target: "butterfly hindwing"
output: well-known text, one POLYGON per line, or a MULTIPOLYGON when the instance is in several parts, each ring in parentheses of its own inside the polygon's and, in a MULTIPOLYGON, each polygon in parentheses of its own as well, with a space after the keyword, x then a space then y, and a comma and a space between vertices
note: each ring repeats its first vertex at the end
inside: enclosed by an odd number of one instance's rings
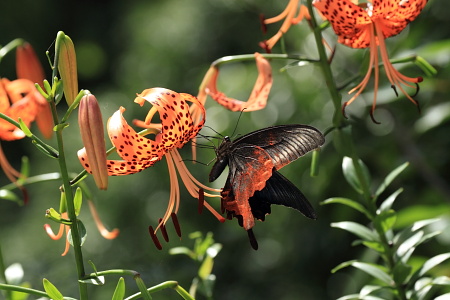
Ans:
POLYGON ((254 226, 254 218, 251 212, 251 208, 248 199, 253 196, 255 192, 264 189, 267 180, 271 177, 274 166, 271 158, 266 151, 259 147, 253 145, 241 144, 233 150, 235 151, 229 159, 229 172, 227 180, 234 196, 234 201, 224 201, 224 207, 225 209, 243 217, 243 226, 247 231, 254 226))
POLYGON ((305 216, 312 219, 316 219, 317 217, 315 212, 312 206, 302 192, 290 181, 277 171, 273 171, 272 176, 267 181, 265 187, 260 191, 256 191, 254 195, 249 200, 253 216, 258 219, 264 220, 266 214, 270 214, 270 204, 283 205, 298 210, 305 216))

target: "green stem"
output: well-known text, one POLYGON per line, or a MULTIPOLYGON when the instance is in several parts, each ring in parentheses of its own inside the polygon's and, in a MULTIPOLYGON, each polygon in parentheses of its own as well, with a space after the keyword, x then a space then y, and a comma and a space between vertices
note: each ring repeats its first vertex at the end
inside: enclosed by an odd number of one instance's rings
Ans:
MULTIPOLYGON (((77 270, 77 274, 79 281, 83 278, 85 274, 82 251, 81 250, 81 239, 78 227, 77 217, 75 212, 74 197, 70 182, 66 161, 64 149, 64 145, 62 131, 65 126, 56 126, 56 133, 59 155, 58 160, 66 199, 67 211, 69 218, 72 223, 70 226, 77 270)), ((52 86, 55 85, 55 77, 56 79, 58 74, 59 50, 61 37, 65 35, 61 30, 57 35, 55 46, 55 54, 52 75, 52 86)), ((84 300, 88 298, 87 291, 87 287, 85 283, 78 281, 80 297, 81 300, 84 300)), ((51 108, 53 119, 55 125, 60 125, 54 99, 49 101, 51 108)))
MULTIPOLYGON (((225 56, 218 59, 214 61, 211 65, 216 67, 222 64, 228 63, 230 62, 251 61, 255 59, 255 58, 254 54, 243 54, 241 55, 225 56)), ((283 60, 290 59, 301 61, 315 62, 315 63, 319 61, 312 59, 304 57, 299 55, 289 54, 261 54, 264 58, 269 59, 279 59, 283 60)))
POLYGON ((49 295, 46 293, 42 291, 24 287, 19 286, 15 285, 3 284, 0 283, 0 290, 13 291, 15 291, 32 295, 36 295, 36 296, 49 298, 49 295))
POLYGON ((0 63, 1 61, 5 55, 19 46, 24 44, 25 42, 23 39, 19 38, 13 40, 6 45, 0 48, 0 63))
MULTIPOLYGON (((175 281, 167 281, 147 289, 148 293, 153 293, 169 288, 174 289, 183 299, 190 300, 194 300, 194 298, 183 288, 175 281)), ((126 300, 133 300, 138 299, 142 297, 141 293, 137 293, 127 298, 124 299, 126 300)))
MULTIPOLYGON (((62 178, 64 190, 66 198, 67 210, 69 218, 72 223, 70 226, 77 269, 78 280, 84 277, 85 273, 83 261, 83 257, 81 249, 81 240, 80 233, 78 227, 77 217, 75 212, 74 197, 70 182, 66 161, 64 149, 63 137, 62 133, 63 127, 60 127, 56 132, 57 141, 58 145, 59 156, 58 160, 62 178)), ((86 284, 79 281, 79 285, 80 299, 87 299, 87 289, 86 284)), ((52 107, 56 107, 55 106, 54 102, 51 102, 52 107)), ((51 110, 56 112, 56 108, 51 110)))
MULTIPOLYGON (((0 279, 6 284, 8 283, 5 272, 6 270, 6 266, 4 262, 3 255, 1 248, 1 245, 0 248, 0 279)), ((7 290, 5 295, 6 299, 11 299, 11 291, 7 290)))
POLYGON ((311 16, 311 20, 310 21, 313 31, 318 52, 319 56, 319 64, 325 79, 326 84, 334 105, 335 109, 333 120, 333 125, 338 128, 342 127, 344 124, 344 119, 341 110, 341 96, 337 88, 336 83, 333 76, 324 45, 323 44, 322 29, 318 25, 315 19, 315 12, 312 5, 312 0, 308 0, 307 3, 308 9, 311 16))

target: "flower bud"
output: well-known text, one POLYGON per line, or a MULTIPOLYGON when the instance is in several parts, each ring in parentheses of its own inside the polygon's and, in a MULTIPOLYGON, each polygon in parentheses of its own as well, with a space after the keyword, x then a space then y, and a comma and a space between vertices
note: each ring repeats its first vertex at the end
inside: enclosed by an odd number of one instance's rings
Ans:
POLYGON ((106 150, 102 118, 99 106, 97 100, 93 94, 83 96, 79 105, 79 124, 82 140, 85 147, 79 151, 78 155, 85 150, 88 161, 84 161, 84 166, 88 166, 88 170, 93 176, 96 184, 99 189, 106 189, 107 187, 108 176, 106 154, 106 150))
POLYGON ((78 93, 78 87, 77 68, 76 55, 74 45, 70 37, 66 35, 60 31, 57 37, 57 43, 56 47, 59 55, 58 68, 62 81, 63 79, 64 94, 67 102, 69 106, 72 104, 78 93))

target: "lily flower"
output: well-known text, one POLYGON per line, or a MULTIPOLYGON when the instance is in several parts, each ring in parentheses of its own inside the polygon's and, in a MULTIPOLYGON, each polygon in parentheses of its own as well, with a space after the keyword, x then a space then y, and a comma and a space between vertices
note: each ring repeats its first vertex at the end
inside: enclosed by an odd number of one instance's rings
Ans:
MULTIPOLYGON (((24 124, 28 127, 32 121, 34 121, 39 111, 39 106, 46 101, 43 97, 37 90, 32 82, 27 79, 19 79, 12 81, 5 78, 0 80, 0 112, 6 116, 17 122, 20 118, 24 124)), ((13 124, 1 118, 0 119, 0 141, 11 141, 21 139, 25 137, 25 133, 13 124)), ((6 175, 10 181, 17 185, 18 188, 21 189, 24 195, 24 201, 27 202, 28 198, 25 188, 17 182, 22 176, 19 171, 15 170, 9 163, 4 154, 0 145, 0 165, 6 175)))
POLYGON ((284 19, 282 25, 276 34, 269 39, 260 43, 261 47, 266 50, 267 53, 270 53, 273 47, 284 34, 288 31, 291 26, 299 23, 305 18, 310 20, 310 15, 306 6, 304 5, 299 5, 300 0, 290 0, 284 11, 278 15, 274 17, 262 20, 263 30, 265 33, 266 29, 266 25, 278 22, 284 19), (295 16, 296 12, 298 14, 295 16))
POLYGON ((349 94, 356 93, 351 99, 344 103, 342 110, 345 116, 345 108, 350 104, 360 95, 367 85, 373 70, 374 74, 374 97, 372 107, 370 113, 372 119, 376 124, 373 114, 376 107, 377 92, 379 80, 379 52, 383 63, 386 75, 392 86, 396 94, 398 89, 413 103, 417 106, 419 106, 418 102, 406 92, 403 86, 414 88, 418 91, 418 85, 423 79, 419 77, 414 78, 406 76, 397 71, 390 62, 388 53, 386 48, 385 39, 398 34, 412 21, 417 17, 426 4, 428 0, 370 0, 366 3, 358 5, 349 0, 314 0, 313 4, 330 23, 338 37, 338 42, 352 48, 369 48, 370 52, 369 66, 366 74, 362 81, 356 87, 349 91, 349 94))
MULTIPOLYGON (((107 132, 112 143, 116 148, 121 160, 107 160, 108 176, 115 176, 127 175, 137 173, 153 165, 165 156, 168 165, 171 187, 168 208, 155 230, 150 226, 151 235, 157 247, 162 248, 156 238, 156 233, 160 227, 163 232, 166 222, 172 217, 177 227, 176 214, 179 208, 180 200, 180 194, 176 169, 184 184, 191 195, 196 199, 205 190, 216 193, 220 193, 220 189, 213 189, 202 184, 194 178, 185 165, 177 149, 181 148, 189 141, 194 138, 203 126, 205 121, 205 109, 195 96, 183 93, 179 93, 163 88, 153 88, 145 90, 135 98, 134 102, 142 106, 147 102, 153 105, 144 120, 134 120, 134 125, 147 129, 145 134, 155 134, 154 139, 146 138, 135 131, 122 116, 126 109, 122 107, 109 118, 107 125, 107 132), (194 121, 189 111, 190 107, 188 102, 193 103, 201 112, 201 118, 198 122, 194 121), (159 113, 161 123, 151 123, 155 113, 159 113)), ((92 172, 86 152, 81 150, 78 154, 81 163, 88 172, 92 172)), ((205 201, 204 206, 214 214, 221 221, 225 220, 205 201)), ((220 197, 220 194, 203 193, 209 197, 220 197)))
POLYGON ((273 83, 272 70, 270 63, 261 54, 256 52, 254 55, 258 72, 258 76, 248 100, 246 102, 228 97, 217 89, 217 80, 219 73, 217 67, 213 66, 213 72, 208 74, 209 79, 205 87, 206 94, 212 97, 217 102, 226 108, 232 111, 241 111, 245 109, 247 111, 254 111, 259 110, 265 107, 273 83))
MULTIPOLYGON (((92 201, 88 201, 90 211, 92 215, 98 230, 102 236, 106 239, 115 239, 119 233, 119 229, 113 229, 112 231, 108 231, 103 224, 99 216, 96 208, 92 201)), ((68 238, 68 234, 71 226, 61 223, 57 234, 54 233, 49 224, 44 224, 44 228, 47 234, 50 238, 54 240, 58 240, 62 238, 65 232, 66 235, 65 248, 61 256, 65 256, 69 251, 70 245, 68 238)), ((68 214, 68 212, 61 213, 61 219, 65 219, 68 220, 68 214)))

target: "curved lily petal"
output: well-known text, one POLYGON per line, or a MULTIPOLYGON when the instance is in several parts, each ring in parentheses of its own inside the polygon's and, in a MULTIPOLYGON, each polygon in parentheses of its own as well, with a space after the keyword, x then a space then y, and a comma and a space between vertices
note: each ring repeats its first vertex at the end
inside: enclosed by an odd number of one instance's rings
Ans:
POLYGON ((256 52, 255 55, 256 64, 258 69, 258 77, 249 98, 246 102, 231 98, 228 97, 217 89, 217 80, 219 72, 215 72, 206 88, 206 93, 212 97, 213 99, 226 108, 232 111, 241 111, 244 109, 247 111, 254 111, 262 109, 266 106, 267 101, 273 82, 271 65, 261 54, 256 52))

